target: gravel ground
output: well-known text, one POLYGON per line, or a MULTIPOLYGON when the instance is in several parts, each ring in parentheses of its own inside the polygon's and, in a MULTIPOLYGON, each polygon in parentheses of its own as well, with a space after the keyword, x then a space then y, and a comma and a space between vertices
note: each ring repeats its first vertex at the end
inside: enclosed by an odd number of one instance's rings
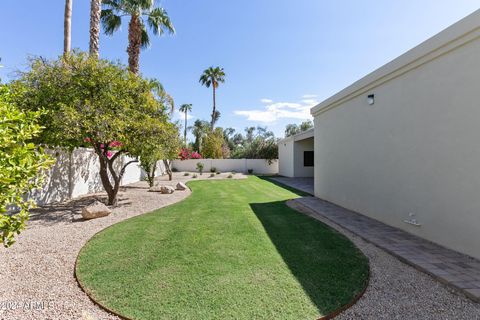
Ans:
MULTIPOLYGON (((427 275, 404 263, 381 249, 339 226, 327 219, 314 216, 319 220, 330 226, 346 236, 369 258, 370 266, 370 283, 364 295, 358 300, 356 304, 339 315, 336 319, 348 320, 353 319, 392 319, 413 320, 442 319, 469 320, 480 319, 480 304, 474 302, 457 291, 444 285, 427 275)), ((304 211, 291 201, 287 204, 297 210, 304 211)), ((309 214, 307 209, 305 213, 309 214)))
MULTIPOLYGON (((0 319, 89 319, 118 319, 93 304, 78 286, 73 276, 74 263, 79 251, 89 238, 102 229, 125 219, 180 201, 189 195, 191 191, 177 192, 170 195, 146 192, 146 184, 142 182, 128 186, 121 191, 119 204, 108 217, 83 222, 79 214, 81 207, 103 195, 96 195, 80 198, 65 204, 52 205, 36 210, 30 222, 27 230, 22 233, 13 247, 8 249, 0 248, 0 282, 3 286, 0 290, 0 319)), ((365 254, 370 259, 371 275, 370 284, 365 294, 355 305, 337 317, 339 319, 480 319, 480 305, 446 287, 428 276, 405 264, 380 249, 326 220, 325 222, 349 237, 365 254)), ((173 185, 180 180, 184 181, 190 179, 177 172, 172 183, 162 181, 163 184, 173 185)), ((213 178, 207 173, 198 178, 207 179, 224 179, 228 174, 222 174, 213 178)), ((242 174, 236 174, 234 178, 243 178, 242 174)))
MULTIPOLYGON (((67 203, 50 205, 37 209, 33 212, 27 228, 18 238, 16 243, 10 249, 0 248, 0 284, 0 319, 30 319, 34 320, 47 319, 89 319, 119 319, 94 305, 78 286, 73 274, 75 260, 80 250, 89 238, 99 231, 122 220, 183 200, 190 194, 190 190, 184 191, 177 191, 170 195, 149 192, 145 182, 139 182, 123 188, 119 194, 119 204, 108 217, 86 221, 82 220, 80 213, 82 207, 104 196, 100 194, 92 195, 76 199, 67 203)), ((185 177, 182 173, 174 173, 174 181, 168 182, 166 177, 160 177, 161 184, 174 186, 178 181, 188 181, 192 176, 185 177)), ((195 179, 226 179, 228 172, 210 178, 207 172, 195 179)), ((246 176, 236 173, 233 178, 240 179, 246 176)))

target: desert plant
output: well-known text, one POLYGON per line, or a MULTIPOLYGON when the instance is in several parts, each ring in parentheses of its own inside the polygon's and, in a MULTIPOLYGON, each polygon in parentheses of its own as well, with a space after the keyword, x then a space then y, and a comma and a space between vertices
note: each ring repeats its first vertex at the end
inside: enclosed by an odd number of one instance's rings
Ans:
POLYGON ((213 177, 215 177, 215 173, 211 173, 210 175, 211 179, 213 177))
POLYGON ((194 179, 197 178, 197 174, 193 174, 192 178, 194 179))
POLYGON ((189 176, 191 174, 189 172, 185 172, 184 175, 185 176, 189 176))
POLYGON ((202 162, 198 162, 196 165, 197 170, 200 174, 201 175, 203 174, 204 164, 202 162))
POLYGON ((215 173, 217 171, 216 168, 217 167, 211 167, 210 170, 211 173, 215 173))
POLYGON ((172 167, 171 171, 172 169, 172 172, 178 172, 179 171, 176 167, 172 167))
POLYGON ((233 178, 233 175, 231 174, 227 177, 229 178, 233 178))
POLYGON ((216 171, 217 176, 218 175, 222 173, 220 171, 216 171))
POLYGON ((249 169, 247 170, 248 174, 252 174, 253 173, 253 169, 249 169))

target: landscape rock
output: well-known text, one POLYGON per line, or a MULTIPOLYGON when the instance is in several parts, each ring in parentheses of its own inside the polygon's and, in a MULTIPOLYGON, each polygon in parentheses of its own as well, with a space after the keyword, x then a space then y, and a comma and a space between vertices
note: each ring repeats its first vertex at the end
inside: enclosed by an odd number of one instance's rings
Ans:
POLYGON ((160 189, 161 189, 161 193, 164 194, 170 194, 174 192, 175 190, 175 188, 171 186, 161 186, 160 189))
POLYGON ((187 190, 187 186, 182 182, 178 182, 176 186, 176 190, 184 191, 187 190))
POLYGON ((161 189, 162 187, 158 185, 154 185, 156 186, 153 186, 149 188, 149 192, 162 192, 161 189))
POLYGON ((95 201, 94 203, 88 206, 82 208, 82 210, 81 214, 83 218, 88 220, 107 216, 111 213, 111 210, 104 204, 98 201, 95 201))

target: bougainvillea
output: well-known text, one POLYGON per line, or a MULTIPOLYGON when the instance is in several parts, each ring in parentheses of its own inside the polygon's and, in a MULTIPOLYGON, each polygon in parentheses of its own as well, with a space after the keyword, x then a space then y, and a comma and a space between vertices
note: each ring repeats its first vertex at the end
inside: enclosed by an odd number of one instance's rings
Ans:
POLYGON ((186 148, 182 148, 178 156, 180 160, 197 159, 202 159, 202 158, 201 154, 195 151, 191 151, 190 149, 186 148))

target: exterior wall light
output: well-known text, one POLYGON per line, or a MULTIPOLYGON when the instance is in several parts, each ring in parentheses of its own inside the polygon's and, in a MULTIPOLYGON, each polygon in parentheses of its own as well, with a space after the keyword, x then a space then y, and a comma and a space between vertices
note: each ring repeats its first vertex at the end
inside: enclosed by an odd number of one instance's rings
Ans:
POLYGON ((369 105, 374 105, 375 101, 375 95, 373 94, 369 94, 367 97, 367 101, 369 105))

